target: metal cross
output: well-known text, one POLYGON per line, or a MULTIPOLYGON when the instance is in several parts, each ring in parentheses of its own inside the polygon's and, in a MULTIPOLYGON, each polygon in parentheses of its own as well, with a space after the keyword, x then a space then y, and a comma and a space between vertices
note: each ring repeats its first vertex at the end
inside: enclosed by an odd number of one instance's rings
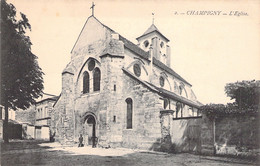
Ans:
POLYGON ((153 18, 152 19, 152 24, 154 24, 154 17, 155 13, 152 13, 153 18))
POLYGON ((93 1, 92 4, 93 5, 89 8, 92 9, 92 14, 94 17, 94 9, 95 5, 93 1))

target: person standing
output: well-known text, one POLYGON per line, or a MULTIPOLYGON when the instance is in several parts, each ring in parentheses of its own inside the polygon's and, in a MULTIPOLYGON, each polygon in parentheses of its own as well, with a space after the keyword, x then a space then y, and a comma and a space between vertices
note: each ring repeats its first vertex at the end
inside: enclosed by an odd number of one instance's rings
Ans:
POLYGON ((79 143, 78 147, 83 147, 84 146, 83 143, 83 138, 81 133, 79 139, 79 143))

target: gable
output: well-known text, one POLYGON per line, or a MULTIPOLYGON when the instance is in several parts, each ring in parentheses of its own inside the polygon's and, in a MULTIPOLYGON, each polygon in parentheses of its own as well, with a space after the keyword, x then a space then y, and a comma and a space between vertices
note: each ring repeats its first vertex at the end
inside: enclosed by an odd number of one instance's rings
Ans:
POLYGON ((90 45, 91 44, 99 43, 99 45, 102 45, 107 39, 111 38, 111 31, 106 27, 99 21, 93 16, 90 16, 87 20, 82 29, 75 44, 71 51, 72 54, 74 55, 81 54, 90 53, 91 50, 90 45))

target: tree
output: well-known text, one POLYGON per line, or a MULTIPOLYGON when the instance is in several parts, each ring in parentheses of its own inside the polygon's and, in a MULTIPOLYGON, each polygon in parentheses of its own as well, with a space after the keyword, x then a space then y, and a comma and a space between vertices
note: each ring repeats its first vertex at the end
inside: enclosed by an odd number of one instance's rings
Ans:
POLYGON ((250 81, 246 81, 231 83, 227 83, 225 87, 225 92, 230 99, 235 99, 235 102, 226 104, 227 105, 219 104, 208 104, 200 107, 201 110, 210 118, 216 118, 222 116, 240 114, 258 114, 260 110, 260 82, 259 80, 257 81, 254 80, 250 81))
POLYGON ((228 96, 232 98, 230 99, 235 99, 235 103, 237 104, 239 109, 257 108, 259 106, 260 102, 260 81, 257 81, 253 80, 251 81, 246 81, 231 83, 226 84, 225 88, 225 92, 227 95, 228 96))
POLYGON ((5 107, 4 133, 4 142, 8 144, 8 109, 10 108, 15 110, 19 108, 24 109, 28 108, 31 104, 35 103, 35 98, 37 98, 42 94, 43 86, 43 73, 37 62, 37 56, 31 52, 31 46, 32 44, 29 37, 25 35, 27 29, 31 30, 31 26, 26 16, 22 13, 20 13, 21 18, 18 21, 16 18, 16 9, 13 4, 8 4, 5 0, 1 0, 1 99, 0 104, 5 107))

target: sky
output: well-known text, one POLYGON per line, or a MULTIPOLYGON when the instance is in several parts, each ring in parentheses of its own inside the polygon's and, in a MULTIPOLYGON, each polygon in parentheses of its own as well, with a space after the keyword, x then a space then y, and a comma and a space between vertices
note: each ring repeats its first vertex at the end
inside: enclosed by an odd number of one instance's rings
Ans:
MULTIPOLYGON (((224 88, 227 83, 245 80, 260 80, 260 1, 256 0, 248 1, 220 0, 209 0, 205 1, 199 0, 188 0, 184 2, 179 0, 170 0, 166 1, 152 0, 121 1, 117 0, 100 0, 102 1, 95 1, 94 16, 106 25, 131 41, 137 44, 136 37, 141 36, 152 23, 152 13, 155 13, 154 20, 156 27, 170 40, 171 54, 171 68, 192 84, 192 88, 199 101, 204 104, 233 102, 225 95, 224 88), (202 11, 216 11, 221 15, 194 15, 198 12, 202 11), (242 16, 234 15, 235 11, 242 12, 242 16)), ((59 95, 61 91, 61 73, 70 60, 71 55, 70 53, 85 22, 92 12, 90 8, 93 1, 83 0, 7 0, 7 2, 14 4, 17 10, 23 12, 27 17, 32 27, 32 31, 27 31, 27 35, 31 37, 32 47, 32 52, 38 56, 38 62, 44 73, 44 92, 50 94, 59 95)))

